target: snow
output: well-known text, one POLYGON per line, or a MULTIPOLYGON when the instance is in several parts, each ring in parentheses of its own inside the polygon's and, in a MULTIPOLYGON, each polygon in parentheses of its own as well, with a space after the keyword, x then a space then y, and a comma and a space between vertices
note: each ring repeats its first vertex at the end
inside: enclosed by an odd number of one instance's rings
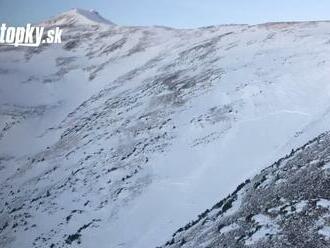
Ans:
POLYGON ((324 227, 318 230, 318 233, 323 236, 324 236, 325 239, 329 240, 330 238, 330 226, 324 226, 324 227))
POLYGON ((276 234, 279 231, 277 226, 268 216, 261 214, 260 214, 253 216, 252 220, 253 219, 258 225, 262 225, 261 226, 257 231, 253 233, 251 237, 248 238, 245 242, 245 244, 249 246, 254 244, 262 239, 267 237, 267 236, 276 234))
MULTIPOLYGON (((149 28, 133 28, 110 25, 93 11, 72 10, 61 15, 55 24, 66 24, 68 19, 84 24, 102 23, 111 34, 101 38, 94 29, 91 36, 74 50, 68 51, 59 46, 52 46, 26 60, 23 51, 1 52, 1 68, 10 72, 1 75, 0 104, 12 108, 16 114, 21 114, 22 109, 44 109, 37 115, 22 115, 23 121, 11 128, 0 141, 0 156, 14 156, 1 173, 1 182, 10 177, 14 188, 41 189, 51 188, 63 184, 78 168, 85 168, 77 176, 78 181, 74 192, 66 191, 54 195, 54 200, 49 200, 49 210, 55 202, 59 212, 49 216, 50 221, 41 224, 46 215, 37 210, 33 219, 41 227, 33 232, 33 237, 52 229, 73 209, 82 208, 87 209, 67 226, 60 227, 53 239, 57 241, 64 235, 72 232, 93 218, 101 219, 98 228, 92 228, 82 234, 82 246, 91 247, 98 239, 98 247, 115 247, 136 248, 153 247, 166 242, 172 233, 231 192, 244 180, 322 132, 330 129, 330 108, 329 59, 330 47, 326 45, 329 23, 320 23, 311 29, 300 25, 289 26, 289 32, 278 28, 268 30, 261 26, 221 26, 213 29, 177 30, 157 27, 149 28), (185 102, 178 106, 157 101, 161 97, 166 97, 172 93, 170 87, 157 88, 154 80, 156 76, 162 76, 186 70, 181 79, 208 74, 210 69, 221 69, 220 76, 215 74, 211 81, 195 80, 203 86, 183 91, 185 102), (162 143, 149 144, 141 154, 132 154, 132 160, 118 162, 113 159, 116 155, 127 155, 139 143, 162 133, 164 129, 168 133, 163 153, 156 150, 162 143), (193 47, 217 38, 227 32, 235 32, 215 42, 213 51, 203 57, 203 49, 187 53, 193 47), (91 125, 64 141, 57 143, 65 130, 79 124, 79 121, 91 125), (102 49, 122 39, 127 39, 123 46, 108 54, 102 54, 102 49), (138 175, 121 184, 121 179, 141 164, 143 168, 138 175), (172 120, 163 129, 159 126, 155 127, 159 113, 172 120), (116 98, 121 101, 93 120, 93 114, 103 113, 107 102, 113 103, 116 98), (46 161, 31 165, 26 163, 27 159, 46 156, 46 161), (44 79, 52 78, 62 69, 67 72, 54 82, 44 83, 44 79), (56 58, 73 58, 64 66, 56 63, 56 58), (212 111, 213 108, 222 110, 224 105, 232 107, 232 112, 212 111), (116 166, 120 169, 104 175, 102 170, 116 166), (112 199, 113 191, 123 188, 117 199, 112 199), (136 119, 149 113, 150 122, 136 119), (94 80, 90 81, 89 76, 94 70, 98 69, 94 80), (57 167, 56 171, 44 176, 44 172, 57 167), (94 99, 85 106, 81 105, 88 99, 94 99), (85 161, 86 156, 91 154, 96 156, 85 161), (178 55, 184 52, 189 55, 183 58, 178 55), (23 169, 20 175, 15 170, 19 167, 23 169), (128 54, 132 49, 138 49, 136 53, 128 54), (110 178, 115 185, 106 184, 110 178), (146 156, 149 162, 140 163, 146 156), (150 125, 153 129, 149 130, 143 125, 150 125), (94 174, 102 176, 96 181, 94 174), (96 154, 103 147, 104 153, 96 154), (81 203, 92 202, 86 207, 81 203), (36 184, 34 178, 42 178, 36 184), (275 34, 271 39, 270 32, 275 34), (101 208, 101 200, 105 207, 101 208), (95 52, 94 57, 89 54, 95 52)), ((255 221, 264 226, 245 242, 252 244, 266 235, 276 232, 276 227, 267 216, 256 216, 255 221)), ((27 247, 31 236, 19 230, 19 235, 12 247, 27 247)), ((14 118, 2 111, 0 125, 14 118)), ((226 214, 233 213, 241 203, 240 197, 226 214)), ((87 30, 80 27, 71 34, 81 35, 87 30)), ((300 203, 297 211, 301 211, 305 203, 300 203)), ((268 180, 261 186, 267 186, 268 180)), ((227 231, 236 226, 229 226, 227 231)))
POLYGON ((91 9, 92 10, 87 10, 76 8, 74 8, 66 12, 64 12, 54 18, 55 21, 45 21, 40 23, 41 26, 46 26, 50 25, 59 26, 68 24, 70 22, 81 25, 97 25, 106 27, 111 25, 112 26, 116 25, 114 23, 104 18, 96 11, 91 9))
POLYGON ((326 170, 329 170, 330 168, 330 163, 326 164, 323 168, 326 170))
POLYGON ((295 205, 296 210, 294 211, 298 213, 299 213, 303 211, 303 210, 306 206, 308 202, 306 201, 301 201, 299 202, 295 205))
POLYGON ((230 232, 239 228, 239 225, 237 223, 233 223, 227 226, 224 226, 224 227, 220 229, 220 232, 223 234, 230 232))
POLYGON ((330 201, 326 199, 321 199, 317 202, 317 206, 324 208, 326 208, 330 210, 330 201))
POLYGON ((71 11, 67 12, 67 14, 75 14, 79 15, 83 17, 89 21, 95 22, 98 23, 110 24, 113 25, 113 23, 107 20, 100 15, 97 11, 93 10, 89 10, 89 11, 81 9, 74 9, 71 11))

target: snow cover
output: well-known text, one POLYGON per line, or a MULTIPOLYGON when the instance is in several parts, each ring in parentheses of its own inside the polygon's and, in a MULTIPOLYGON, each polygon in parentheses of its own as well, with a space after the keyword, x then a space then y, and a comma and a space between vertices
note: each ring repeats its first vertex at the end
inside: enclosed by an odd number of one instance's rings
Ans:
POLYGON ((223 233, 227 233, 236 229, 239 227, 238 224, 234 223, 232 224, 231 224, 220 229, 220 232, 223 233))
POLYGON ((328 240, 330 239, 330 226, 325 226, 319 230, 318 233, 323 236, 328 240))
POLYGON ((330 133, 326 132, 316 137, 284 157, 280 158, 270 166, 262 170, 256 175, 238 186, 235 191, 206 210, 191 222, 178 229, 166 243, 163 247, 174 248, 184 247, 188 248, 201 247, 307 247, 329 247, 329 240, 323 237, 318 231, 330 225, 329 214, 329 209, 319 206, 319 202, 323 205, 328 205, 323 201, 329 198, 328 186, 329 182, 327 173, 321 168, 330 161, 330 133), (240 197, 242 203, 238 208, 232 205, 240 197), (234 207, 236 211, 229 215, 225 214, 234 207), (222 232, 223 228, 229 228, 229 233, 222 232), (268 181, 267 185, 263 185, 264 181, 268 181), (281 184, 276 182, 281 180, 281 184))
POLYGON ((326 208, 330 210, 330 200, 324 199, 322 199, 317 202, 317 206, 319 206, 323 208, 326 208))
POLYGON ((266 238, 267 236, 276 234, 278 232, 278 228, 276 224, 267 216, 260 214, 253 216, 252 218, 260 227, 254 232, 250 238, 245 241, 245 244, 249 246, 252 245, 257 242, 261 239, 266 238))
POLYGON ((209 27, 192 30, 179 30, 162 27, 123 27, 110 24, 93 11, 72 10, 47 22, 47 25, 82 24, 77 26, 64 28, 64 44, 31 49, 1 49, 0 66, 0 116, 1 120, 0 149, 0 202, 1 216, 16 216, 28 211, 31 216, 27 228, 22 224, 17 227, 16 233, 4 232, 0 233, 0 245, 8 247, 44 247, 43 238, 49 243, 67 244, 71 237, 79 237, 82 247, 91 247, 98 239, 98 247, 146 248, 161 245, 177 229, 229 193, 240 183, 277 159, 325 130, 329 130, 330 112, 329 56, 330 50, 328 33, 330 22, 272 24, 251 26, 245 25, 209 27), (101 31, 92 27, 96 22, 103 25, 101 31), (10 125, 12 118, 18 118, 14 125, 10 125), (11 128, 3 130, 5 121, 11 128), (87 226, 88 231, 79 228, 87 226))
MULTIPOLYGON (((74 8, 57 16, 50 22, 53 25, 64 25, 70 23, 75 23, 81 25, 111 25, 115 25, 112 22, 102 17, 97 11, 93 10, 87 10, 76 8, 74 8)), ((45 21, 47 22, 41 24, 49 24, 49 22, 45 21)))

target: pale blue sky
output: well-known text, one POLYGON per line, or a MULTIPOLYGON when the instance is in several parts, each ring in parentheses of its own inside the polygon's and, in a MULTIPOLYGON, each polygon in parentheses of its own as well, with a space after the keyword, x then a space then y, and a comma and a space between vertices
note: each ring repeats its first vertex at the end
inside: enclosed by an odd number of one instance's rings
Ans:
POLYGON ((48 18, 71 8, 96 9, 102 16, 118 24, 125 25, 163 25, 175 27, 194 27, 220 24, 239 23, 253 24, 274 21, 315 20, 330 20, 330 0, 78 0, 0 0, 0 22, 15 25, 23 25, 29 22, 37 22, 48 18))

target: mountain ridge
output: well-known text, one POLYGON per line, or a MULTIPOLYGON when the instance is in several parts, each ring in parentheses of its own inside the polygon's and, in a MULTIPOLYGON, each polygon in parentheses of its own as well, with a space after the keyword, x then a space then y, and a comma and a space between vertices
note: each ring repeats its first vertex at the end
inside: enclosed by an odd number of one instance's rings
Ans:
POLYGON ((0 47, 0 246, 8 248, 17 247, 93 247, 98 239, 98 247, 145 248, 163 244, 176 230, 235 189, 240 183, 256 174, 266 166, 330 128, 329 71, 329 23, 318 23, 311 25, 293 25, 267 28, 255 26, 226 26, 198 29, 182 30, 153 27, 129 27, 110 25, 74 25, 75 19, 64 18, 62 44, 44 45, 37 48, 0 47))
POLYGON ((319 247, 328 247, 330 243, 330 221, 329 217, 330 211, 330 194, 326 191, 330 186, 329 172, 330 152, 329 146, 330 142, 330 133, 326 132, 311 140, 301 147, 291 151, 291 153, 280 159, 270 166, 264 169, 254 177, 245 181, 237 187, 235 191, 209 209, 199 215, 197 219, 189 223, 175 232, 171 240, 162 247, 184 247, 188 248, 211 247, 319 247))
MULTIPOLYGON (((249 26, 247 27, 263 26, 267 27, 274 26, 280 26, 284 27, 286 25, 304 25, 322 23, 326 23, 330 22, 330 20, 303 20, 299 21, 283 21, 265 22, 253 24, 241 23, 215 24, 213 25, 201 26, 193 28, 179 28, 163 25, 154 24, 149 26, 150 25, 143 25, 139 26, 131 25, 120 25, 118 26, 135 27, 158 27, 174 29, 179 30, 184 30, 203 29, 212 27, 217 28, 215 27, 238 26, 249 26)), ((47 22, 55 22, 59 19, 72 18, 76 21, 80 20, 81 24, 92 24, 94 21, 94 24, 116 25, 116 24, 100 15, 98 11, 93 9, 89 10, 78 8, 74 8, 67 11, 62 12, 57 15, 53 17, 49 18, 47 22), (85 22, 82 20, 81 19, 85 19, 85 22)), ((66 25, 71 22, 68 20, 62 20, 66 25)))

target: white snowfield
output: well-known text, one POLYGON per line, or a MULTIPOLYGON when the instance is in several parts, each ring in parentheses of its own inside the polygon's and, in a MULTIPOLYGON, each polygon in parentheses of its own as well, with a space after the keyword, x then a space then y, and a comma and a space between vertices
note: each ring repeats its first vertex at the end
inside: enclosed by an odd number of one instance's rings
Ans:
POLYGON ((0 247, 80 247, 143 248, 160 246, 170 238, 172 233, 231 192, 242 182, 290 151, 330 128, 330 22, 273 23, 257 25, 228 25, 182 30, 163 27, 123 27, 105 20, 93 11, 72 10, 43 23, 47 27, 60 25, 63 29, 63 44, 42 46, 38 48, 0 48, 0 247))

